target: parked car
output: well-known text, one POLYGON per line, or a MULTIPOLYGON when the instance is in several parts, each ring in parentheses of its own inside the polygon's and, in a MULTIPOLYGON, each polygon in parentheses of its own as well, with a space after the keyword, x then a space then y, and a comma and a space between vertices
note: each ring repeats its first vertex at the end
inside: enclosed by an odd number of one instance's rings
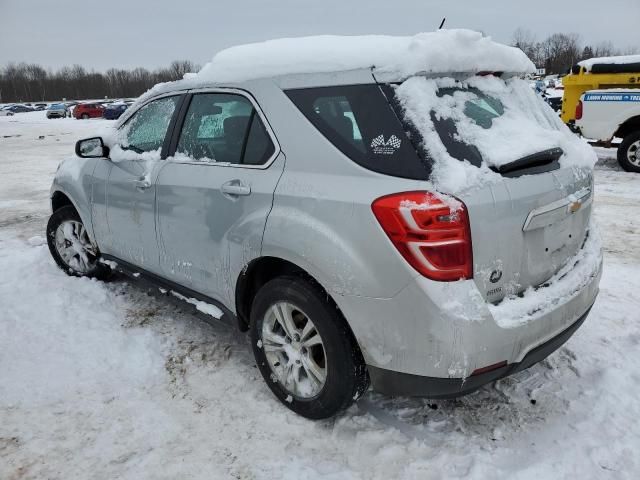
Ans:
POLYGON ((73 116, 77 119, 102 118, 103 114, 105 108, 99 103, 80 103, 75 106, 73 110, 73 116))
POLYGON ((575 117, 575 126, 582 135, 609 148, 614 137, 623 138, 617 149, 617 159, 622 168, 626 171, 640 173, 640 91, 636 88, 628 89, 607 89, 591 90, 582 94, 576 108, 575 117))
POLYGON ((543 96, 544 100, 549 104, 554 111, 558 112, 562 109, 563 90, 556 88, 550 88, 545 91, 543 96))
POLYGON ((57 118, 66 118, 69 114, 66 106, 63 102, 58 104, 53 104, 47 109, 46 116, 48 119, 57 118))
POLYGON ((414 42, 409 39, 379 46, 376 39, 344 39, 344 52, 359 52, 342 60, 334 44, 320 48, 311 42, 283 41, 290 58, 328 58, 331 62, 295 71, 308 63, 282 63, 273 42, 241 49, 212 63, 212 78, 203 70, 196 78, 160 85, 137 101, 116 124, 117 133, 107 141, 97 136, 76 143, 77 158, 62 162, 51 188, 52 212, 45 235, 54 260, 69 275, 107 278, 111 267, 151 283, 214 316, 234 320, 241 330, 249 330, 256 363, 269 388, 286 407, 310 419, 330 417, 360 397, 370 384, 380 393, 444 398, 466 394, 487 383, 526 368, 547 357, 581 327, 597 295, 603 261, 597 236, 589 231, 593 182, 592 168, 564 163, 579 160, 585 146, 562 125, 516 75, 531 63, 518 49, 489 48, 483 35, 441 32, 414 42), (457 139, 470 124, 486 140, 480 147, 496 144, 509 154, 515 145, 535 145, 541 132, 574 148, 565 155, 559 148, 540 150, 493 167, 476 146, 457 139), (457 190, 455 197, 435 190, 447 168, 480 176, 481 166, 492 181, 457 190), (425 99, 446 103, 450 118, 436 116, 430 105, 411 116, 408 99, 420 105, 431 87, 438 91, 425 99), (517 139, 500 136, 505 104, 511 105, 510 118, 524 118, 529 129, 509 129, 517 139), (429 56, 443 36, 449 52, 446 63, 429 56), (398 50, 390 61, 403 67, 400 72, 377 60, 377 53, 398 50), (470 72, 500 71, 491 78, 461 74, 464 63, 470 72), (265 73, 255 69, 254 58, 273 59, 265 73), (241 77, 224 76, 224 84, 216 83, 216 72, 233 72, 241 77), (463 35, 468 39, 457 50, 451 46, 463 35), (434 122, 434 129, 420 130, 422 121, 434 122), (512 76, 506 57, 513 54, 512 76))
POLYGON ((8 108, 11 106, 5 106, 0 108, 0 116, 13 116, 14 114, 15 113, 8 108))
POLYGON ((113 103, 106 106, 102 116, 106 119, 115 120, 119 118, 125 111, 130 105, 130 104, 122 102, 124 103, 113 103))
POLYGON ((38 103, 33 105, 34 110, 38 111, 42 111, 46 109, 47 109, 48 105, 45 103, 38 103))
POLYGON ((22 113, 35 111, 30 106, 20 105, 16 104, 18 105, 13 105, 9 107, 6 107, 5 110, 9 111, 15 114, 16 113, 22 113))

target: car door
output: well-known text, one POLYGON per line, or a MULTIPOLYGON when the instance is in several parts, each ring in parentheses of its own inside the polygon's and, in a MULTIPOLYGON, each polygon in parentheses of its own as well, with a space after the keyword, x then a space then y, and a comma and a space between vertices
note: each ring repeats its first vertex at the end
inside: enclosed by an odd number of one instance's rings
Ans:
POLYGON ((155 228, 155 180, 160 167, 160 160, 166 153, 168 133, 181 99, 180 95, 175 94, 155 99, 147 103, 134 113, 118 131, 116 143, 111 150, 105 191, 103 195, 94 195, 94 210, 101 210, 100 202, 104 202, 103 208, 105 224, 101 230, 106 232, 98 241, 102 252, 154 273, 159 273, 159 264, 155 228))
POLYGON ((263 114, 252 97, 239 90, 217 90, 192 93, 179 121, 173 142, 175 153, 163 163, 156 182, 157 232, 160 251, 160 264, 164 277, 232 307, 234 299, 233 286, 243 267, 252 259, 260 255, 264 227, 272 205, 274 190, 284 168, 284 155, 280 153, 277 141, 263 114))

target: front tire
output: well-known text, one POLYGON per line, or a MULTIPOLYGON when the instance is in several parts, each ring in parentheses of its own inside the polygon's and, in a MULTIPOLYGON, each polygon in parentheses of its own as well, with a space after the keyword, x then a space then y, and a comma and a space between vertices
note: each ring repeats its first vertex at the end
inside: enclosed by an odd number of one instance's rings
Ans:
POLYGON ((640 173, 640 131, 636 131, 626 136, 618 148, 617 154, 618 162, 625 171, 640 173))
POLYGON ((282 276, 267 282, 259 291, 254 299, 251 311, 250 335, 257 366, 270 389, 287 408, 309 419, 321 419, 333 416, 350 405, 366 391, 369 381, 362 355, 341 313, 319 286, 302 277, 282 276))
POLYGON ((81 118, 85 120, 90 118, 88 114, 84 113, 86 114, 82 114, 81 117, 81 118))
POLYGON ((80 217, 73 206, 64 206, 54 212, 49 219, 46 230, 47 243, 51 254, 57 265, 69 275, 81 277, 83 276, 104 279, 110 274, 109 268, 99 262, 99 253, 97 249, 92 243, 80 217))

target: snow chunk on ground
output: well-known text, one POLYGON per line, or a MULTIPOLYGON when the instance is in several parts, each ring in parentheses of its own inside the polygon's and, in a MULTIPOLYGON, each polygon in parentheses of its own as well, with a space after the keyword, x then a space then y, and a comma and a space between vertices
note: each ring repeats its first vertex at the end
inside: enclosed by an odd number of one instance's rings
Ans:
POLYGON ((578 62, 578 65, 583 66, 587 72, 591 71, 593 65, 600 64, 627 64, 640 63, 640 55, 627 55, 623 56, 619 56, 601 57, 588 59, 578 62))
POLYGON ((125 331, 120 324, 126 307, 120 299, 106 291, 102 283, 85 278, 69 278, 52 262, 46 246, 25 249, 22 243, 4 236, 0 237, 0 262, 3 272, 0 282, 0 302, 4 310, 0 324, 0 362, 3 366, 0 373, 0 396, 2 405, 18 405, 22 408, 47 406, 90 398, 105 400, 117 394, 135 396, 141 384, 154 384, 164 381, 164 368, 165 348, 160 338, 151 331, 143 329, 125 331))
POLYGON ((232 47, 221 51, 215 55, 212 61, 204 66, 195 78, 217 82, 240 81, 256 78, 302 73, 315 73, 350 70, 374 67, 377 71, 399 73, 403 78, 418 73, 498 71, 517 72, 532 72, 536 68, 520 49, 497 43, 477 32, 460 29, 420 33, 414 36, 385 36, 381 35, 349 36, 326 35, 295 38, 286 38, 232 47))
POLYGON ((45 244, 46 240, 43 236, 37 235, 29 238, 27 241, 31 246, 40 246, 45 244))
POLYGON ((223 311, 214 305, 198 300, 194 298, 189 298, 182 295, 174 291, 170 291, 172 295, 186 302, 195 306, 197 310, 213 317, 219 320, 223 315, 223 311))

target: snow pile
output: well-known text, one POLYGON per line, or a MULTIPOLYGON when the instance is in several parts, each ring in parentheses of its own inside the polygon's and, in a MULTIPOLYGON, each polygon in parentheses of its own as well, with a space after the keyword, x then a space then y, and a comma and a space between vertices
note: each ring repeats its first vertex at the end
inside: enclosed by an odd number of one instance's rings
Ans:
POLYGON ((84 278, 68 278, 51 260, 50 253, 45 245, 27 248, 20 242, 3 235, 0 239, 0 259, 3 275, 0 279, 0 303, 3 307, 0 324, 0 406, 13 405, 20 408, 49 408, 53 405, 67 403, 79 399, 105 400, 117 394, 137 396, 140 384, 150 385, 164 380, 164 348, 162 340, 150 330, 122 329, 121 324, 126 309, 121 300, 107 291, 101 282, 84 278))
POLYGON ((617 56, 605 57, 593 58, 580 61, 578 65, 584 67, 587 72, 591 71, 593 65, 600 64, 614 64, 618 65, 640 63, 640 55, 627 55, 625 56, 617 56))
POLYGON ((582 249, 551 278, 546 282, 546 286, 536 289, 530 287, 524 292, 522 297, 515 296, 507 297, 498 305, 488 304, 489 309, 496 323, 504 328, 516 327, 527 323, 546 314, 564 304, 581 292, 593 279, 597 275, 602 259, 602 247, 601 238, 594 221, 592 221, 589 230, 589 234, 582 249))
POLYGON ((422 146, 434 160, 433 181, 439 191, 447 193, 457 193, 474 186, 501 181, 503 177, 489 168, 504 165, 525 156, 558 146, 565 152, 559 161, 562 167, 576 166, 592 168, 598 159, 592 149, 568 130, 549 106, 532 91, 526 82, 515 77, 505 80, 492 76, 473 76, 462 82, 446 77, 434 79, 413 76, 396 88, 396 95, 404 111, 405 117, 416 127, 422 138, 422 146), (437 121, 450 119, 454 122, 457 130, 454 138, 477 148, 483 160, 480 166, 472 165, 467 157, 462 160, 451 156, 434 125, 434 117, 437 121), (465 113, 470 104, 491 112, 490 126, 480 124, 465 113), (485 99, 490 98, 498 104, 495 109, 485 99), (439 89, 447 89, 448 94, 440 94, 439 89), (480 92, 484 98, 475 93, 480 92))
POLYGON ((355 36, 340 36, 326 35, 295 38, 286 38, 232 47, 221 51, 215 55, 212 61, 204 66, 194 78, 216 82, 241 81, 256 78, 303 73, 318 73, 351 70, 374 67, 377 71, 398 73, 403 79, 416 73, 469 72, 488 71, 529 72, 535 71, 535 67, 521 50, 497 43, 477 32, 459 29, 420 33, 414 36, 387 36, 377 35, 355 36))

